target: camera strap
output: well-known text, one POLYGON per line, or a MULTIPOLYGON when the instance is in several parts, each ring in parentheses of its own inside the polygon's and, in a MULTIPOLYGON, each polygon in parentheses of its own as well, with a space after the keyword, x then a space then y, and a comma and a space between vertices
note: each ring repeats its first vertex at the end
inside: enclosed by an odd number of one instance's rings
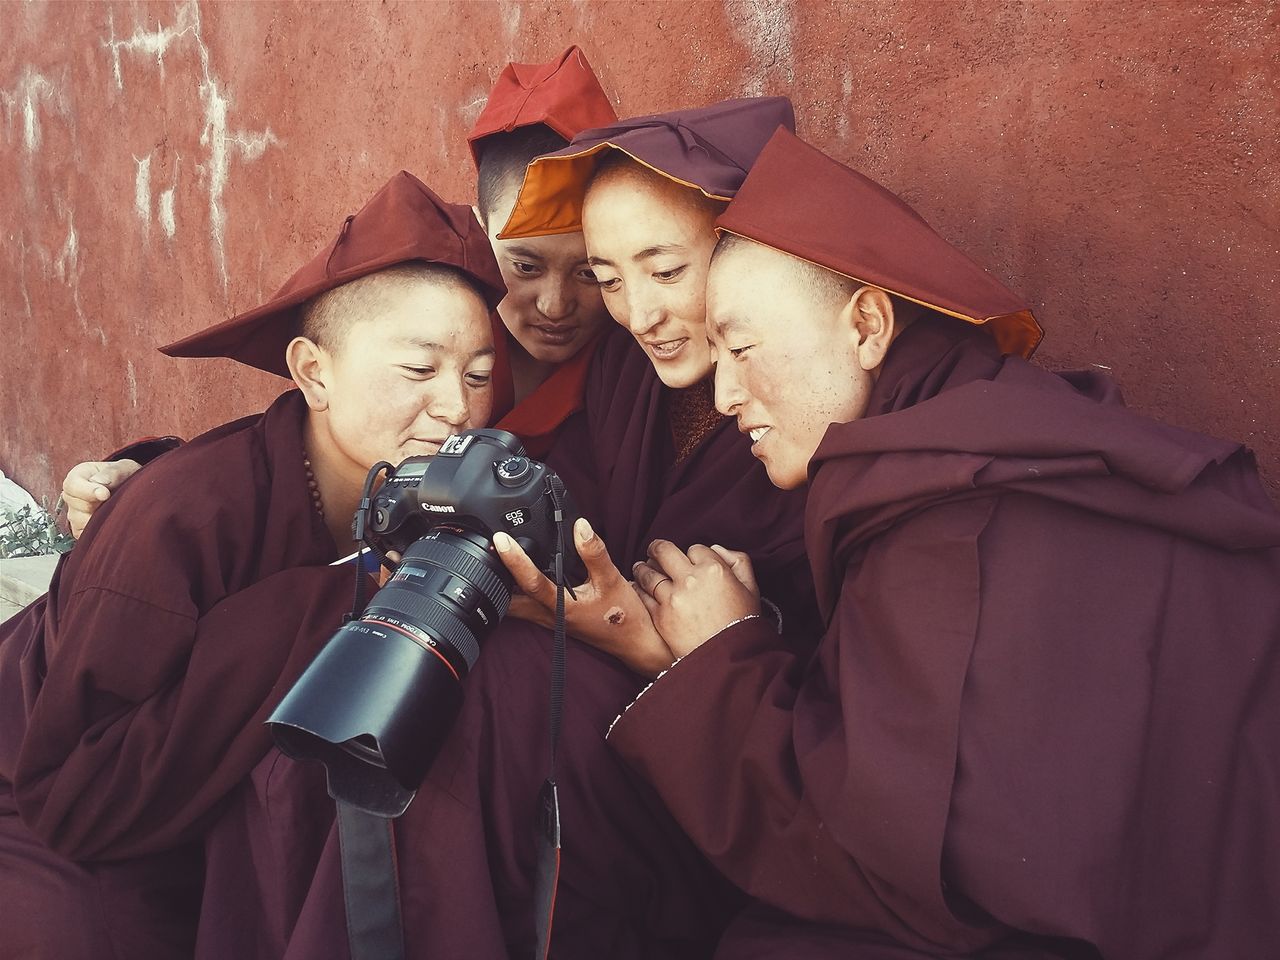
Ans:
POLYGON ((548 960, 551 934, 560 867, 561 845, 561 827, 555 776, 557 744, 560 734, 564 694, 566 647, 565 614, 565 569, 564 559, 566 543, 564 506, 565 489, 559 477, 552 473, 549 478, 549 491, 553 505, 557 536, 557 547, 555 559, 556 607, 550 680, 550 772, 539 793, 538 812, 537 862, 534 889, 535 921, 535 960, 548 960))
POLYGON ((396 858, 392 821, 364 811, 338 800, 337 811, 344 896, 351 960, 402 960, 405 956, 396 858))

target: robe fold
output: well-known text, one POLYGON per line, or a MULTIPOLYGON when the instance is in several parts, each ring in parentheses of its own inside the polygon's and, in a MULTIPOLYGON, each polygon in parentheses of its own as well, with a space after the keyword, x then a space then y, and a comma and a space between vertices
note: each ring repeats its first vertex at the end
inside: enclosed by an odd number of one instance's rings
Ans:
POLYGON ((644 559, 651 540, 667 539, 684 549, 695 543, 725 545, 750 554, 765 595, 794 617, 812 621, 813 589, 804 552, 802 533, 804 492, 775 489, 732 418, 722 417, 686 459, 677 460, 668 414, 672 391, 663 385, 651 363, 626 329, 615 327, 605 338, 586 385, 584 436, 573 438, 552 452, 552 464, 579 483, 569 489, 582 500, 618 567, 629 577, 632 563, 644 559), (577 469, 559 465, 576 457, 577 469))
POLYGON ((863 420, 831 426, 811 463, 805 539, 827 628, 811 658, 798 655, 757 618, 730 627, 684 658, 640 696, 613 727, 608 741, 658 792, 687 833, 721 870, 756 900, 720 946, 721 957, 862 956, 1106 957, 1121 960, 1269 957, 1280 939, 1280 521, 1244 448, 1145 419, 1125 409, 1111 381, 1091 374, 1054 375, 999 353, 982 335, 948 320, 924 319, 907 329, 891 349, 863 420))
MULTIPOLYGON (((408 955, 497 959, 531 954, 533 947, 534 814, 539 789, 548 772, 548 701, 551 636, 548 629, 509 619, 483 644, 481 656, 465 683, 464 703, 446 744, 407 813, 394 824, 408 955)), ((817 620, 802 538, 803 496, 776 491, 729 419, 718 424, 686 460, 677 463, 667 413, 669 394, 627 331, 614 327, 601 341, 584 382, 584 411, 565 420, 547 457, 626 573, 656 536, 684 545, 696 542, 730 542, 750 552, 770 593, 784 607, 784 620, 817 620)), ((614 659, 569 639, 564 721, 556 762, 564 842, 551 951, 556 958, 689 958, 709 956, 741 897, 701 857, 648 786, 617 760, 604 741, 608 726, 644 683, 614 659)), ((331 830, 312 885, 283 953, 290 958, 348 957, 336 830, 331 830)), ((201 957, 226 956, 231 940, 202 941, 201 957)), ((287 832, 291 818, 283 804, 271 830, 287 832)), ((245 884, 262 876, 245 860, 245 884)))
MULTIPOLYGON (((23 849, 67 875, 99 877, 103 904, 131 886, 198 890, 201 868, 200 842, 230 794, 272 747, 263 720, 350 608, 351 568, 329 567, 337 548, 311 502, 303 466, 302 427, 306 407, 299 393, 290 391, 265 413, 223 426, 160 458, 102 506, 78 547, 60 563, 48 595, 0 632, 0 688, 5 706, 0 748, 0 777, 10 785, 1 820, 5 850, 23 849), (62 858, 85 862, 75 869, 62 858)), ((110 930, 110 942, 126 956, 165 956, 136 948, 146 931, 127 927, 110 930)), ((77 922, 69 916, 32 915, 12 919, 39 939, 38 925, 77 922)))

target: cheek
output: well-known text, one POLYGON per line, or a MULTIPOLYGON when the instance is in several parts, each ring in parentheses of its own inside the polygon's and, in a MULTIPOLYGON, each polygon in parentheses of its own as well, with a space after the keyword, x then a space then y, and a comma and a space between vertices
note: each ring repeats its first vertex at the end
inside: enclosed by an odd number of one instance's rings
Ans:
POLYGON ((670 291, 667 301, 670 312, 679 319, 692 335, 697 333, 705 337, 706 323, 705 292, 705 277, 700 280, 695 279, 678 287, 666 288, 670 291))
POLYGON ((529 283, 509 277, 505 277, 508 287, 507 294, 500 303, 498 310, 500 316, 508 327, 518 324, 529 312, 536 297, 536 292, 529 283))
POLYGON ((468 399, 469 422, 468 427, 474 429, 486 427, 490 423, 492 412, 493 392, 492 385, 482 390, 473 390, 468 399))
POLYGON ((629 326, 629 316, 624 299, 618 291, 611 292, 600 290, 601 300, 606 313, 616 323, 624 327, 629 326))

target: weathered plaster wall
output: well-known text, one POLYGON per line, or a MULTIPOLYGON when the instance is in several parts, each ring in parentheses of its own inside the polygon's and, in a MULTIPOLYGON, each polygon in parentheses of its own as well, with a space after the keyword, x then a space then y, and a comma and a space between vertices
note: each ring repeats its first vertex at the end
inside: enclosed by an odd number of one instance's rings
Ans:
POLYGON ((901 193, 943 233, 1030 299, 1049 333, 1039 358, 1053 367, 1097 364, 1116 375, 1134 406, 1180 424, 1243 440, 1256 448, 1273 489, 1280 481, 1280 146, 1280 6, 1275 3, 947 2, 543 2, 228 4, 181 2, 0 3, 0 417, 0 467, 38 494, 54 495, 68 466, 141 434, 187 434, 262 407, 284 384, 225 361, 174 361, 152 348, 254 304, 269 293, 393 172, 406 167, 455 199, 467 198, 473 181, 462 139, 503 63, 548 59, 573 40, 581 43, 625 116, 751 93, 787 94, 796 104, 802 135, 901 193))

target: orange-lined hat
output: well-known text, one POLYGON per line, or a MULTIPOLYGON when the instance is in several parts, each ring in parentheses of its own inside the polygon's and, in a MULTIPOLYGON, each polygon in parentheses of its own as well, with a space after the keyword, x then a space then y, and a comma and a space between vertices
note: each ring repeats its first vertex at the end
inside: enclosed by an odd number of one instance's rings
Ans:
POLYGON ((760 150, 779 126, 794 131, 794 115, 790 101, 782 97, 761 97, 728 100, 706 107, 624 120, 606 127, 583 131, 565 149, 536 158, 530 163, 510 218, 499 236, 504 239, 581 231, 581 210, 586 187, 605 150, 620 150, 642 165, 714 199, 727 200, 733 198, 760 150))
POLYGON ((581 49, 573 44, 552 62, 537 64, 509 63, 499 76, 485 106, 468 137, 474 162, 479 165, 478 142, 494 134, 542 123, 569 141, 584 130, 616 122, 617 115, 581 49))
POLYGON ((1004 353, 1030 356, 1044 335, 1026 302, 939 235, 916 212, 890 191, 784 130, 778 130, 765 147, 732 203, 716 222, 717 232, 731 232, 978 326, 990 334, 1004 353))
POLYGON ((413 175, 401 170, 357 213, 346 218, 335 240, 295 273, 267 303, 159 349, 172 357, 226 357, 286 378, 290 377, 285 358, 286 346, 298 332, 301 306, 315 296, 382 269, 402 263, 418 261, 455 268, 469 280, 493 311, 506 292, 490 243, 470 207, 445 202, 413 175))

